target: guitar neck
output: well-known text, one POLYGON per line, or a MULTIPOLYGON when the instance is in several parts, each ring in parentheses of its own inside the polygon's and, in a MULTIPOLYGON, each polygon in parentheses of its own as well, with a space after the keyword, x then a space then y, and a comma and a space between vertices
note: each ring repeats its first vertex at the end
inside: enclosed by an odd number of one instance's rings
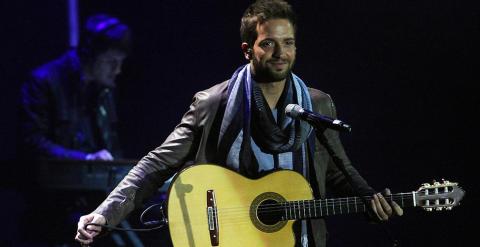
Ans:
MULTIPOLYGON (((364 202, 365 200, 368 204, 373 197, 369 196, 363 198, 358 197, 337 198, 331 199, 307 200, 281 202, 280 206, 283 211, 282 216, 282 220, 291 220, 316 218, 333 215, 360 213, 366 212, 367 208, 364 202)), ((413 207, 417 206, 417 202, 415 200, 415 196, 416 192, 411 192, 409 193, 400 193, 391 195, 386 197, 387 201, 394 201, 399 204, 402 208, 409 207, 413 207)))

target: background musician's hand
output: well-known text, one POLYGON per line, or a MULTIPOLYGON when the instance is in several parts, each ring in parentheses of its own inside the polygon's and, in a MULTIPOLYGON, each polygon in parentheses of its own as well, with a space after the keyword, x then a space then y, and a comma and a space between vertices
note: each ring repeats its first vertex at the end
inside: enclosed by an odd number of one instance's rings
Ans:
POLYGON ((113 160, 113 157, 109 151, 105 149, 103 149, 94 153, 87 154, 86 158, 84 159, 89 160, 105 160, 110 161, 108 160, 113 160))

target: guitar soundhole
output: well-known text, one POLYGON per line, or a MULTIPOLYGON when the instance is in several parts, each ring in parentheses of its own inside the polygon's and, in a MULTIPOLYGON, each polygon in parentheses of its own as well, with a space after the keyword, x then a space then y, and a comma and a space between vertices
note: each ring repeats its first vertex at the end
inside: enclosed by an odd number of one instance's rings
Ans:
POLYGON ((284 213, 284 209, 281 207, 281 203, 286 201, 284 197, 277 193, 273 192, 265 192, 256 197, 253 201, 250 207, 250 217, 255 227, 263 232, 272 233, 280 230, 287 224, 287 220, 282 220, 282 213, 284 213))
POLYGON ((279 222, 281 219, 283 211, 281 209, 277 201, 273 200, 267 200, 265 201, 264 201, 258 206, 257 211, 257 216, 258 218, 263 224, 268 225, 273 225, 279 222))

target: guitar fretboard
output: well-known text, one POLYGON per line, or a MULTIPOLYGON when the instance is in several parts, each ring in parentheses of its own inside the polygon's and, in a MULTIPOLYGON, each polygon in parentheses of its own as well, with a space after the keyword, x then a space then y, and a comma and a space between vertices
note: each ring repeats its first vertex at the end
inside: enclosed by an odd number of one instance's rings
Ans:
MULTIPOLYGON (((364 200, 369 203, 372 197, 366 197, 363 199, 359 197, 349 197, 345 198, 324 199, 316 200, 306 200, 281 202, 277 206, 277 210, 282 211, 282 220, 293 220, 302 219, 317 218, 332 215, 336 215, 358 213, 366 212, 367 208, 364 203, 364 200)), ((409 193, 401 193, 392 195, 386 197, 387 201, 394 201, 402 207, 409 207, 416 206, 415 197, 415 192, 411 192, 409 193)))

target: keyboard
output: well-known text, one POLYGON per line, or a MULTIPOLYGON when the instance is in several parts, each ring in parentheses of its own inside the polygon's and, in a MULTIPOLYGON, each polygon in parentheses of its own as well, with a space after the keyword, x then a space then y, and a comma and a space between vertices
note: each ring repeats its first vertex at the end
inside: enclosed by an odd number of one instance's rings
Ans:
POLYGON ((111 191, 137 162, 138 161, 132 160, 96 161, 59 160, 58 160, 41 160, 37 167, 37 181, 41 187, 53 189, 81 190, 111 191))

